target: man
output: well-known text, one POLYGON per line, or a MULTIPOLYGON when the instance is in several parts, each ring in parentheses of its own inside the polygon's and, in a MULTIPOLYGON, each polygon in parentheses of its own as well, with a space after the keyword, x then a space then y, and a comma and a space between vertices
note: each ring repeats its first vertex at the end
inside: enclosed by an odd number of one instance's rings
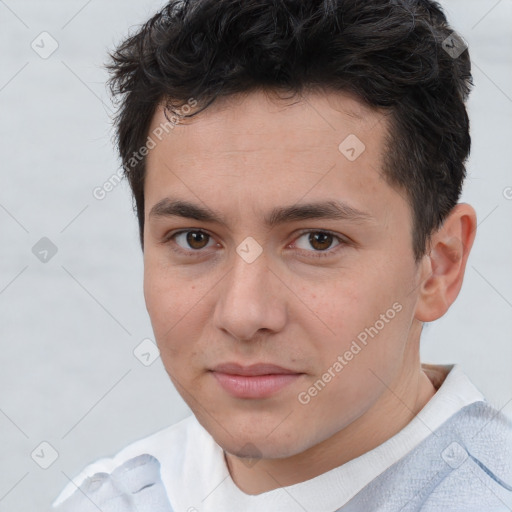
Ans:
POLYGON ((457 365, 429 365, 419 362, 421 326, 444 315, 459 293, 476 229, 476 213, 470 205, 458 203, 470 147, 469 125, 465 104, 471 83, 469 54, 435 2, 424 0, 317 1, 265 0, 195 0, 171 2, 115 50, 110 66, 112 93, 122 96, 117 121, 119 150, 134 197, 144 258, 144 295, 164 367, 194 415, 87 467, 53 504, 58 511, 322 511, 512 511, 512 428, 509 421, 489 404, 457 365))

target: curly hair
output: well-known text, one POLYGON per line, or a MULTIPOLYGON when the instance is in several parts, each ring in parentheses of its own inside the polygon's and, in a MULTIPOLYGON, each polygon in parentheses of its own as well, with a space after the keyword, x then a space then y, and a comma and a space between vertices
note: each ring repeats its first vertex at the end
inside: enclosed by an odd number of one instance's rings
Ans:
POLYGON ((465 163, 470 151, 469 121, 465 104, 472 85, 471 66, 467 49, 455 57, 442 44, 454 35, 439 4, 429 0, 172 0, 109 54, 110 91, 119 108, 115 117, 116 143, 134 199, 133 207, 138 216, 141 246, 143 251, 145 158, 128 165, 130 158, 144 143, 157 106, 164 101, 166 116, 194 97, 201 108, 185 117, 195 116, 220 97, 261 89, 270 91, 285 90, 294 95, 316 88, 352 93, 368 106, 385 111, 388 115, 389 127, 383 164, 383 174, 389 185, 403 191, 411 207, 413 220, 412 244, 416 262, 426 253, 429 236, 439 227, 458 201, 466 174, 465 163))

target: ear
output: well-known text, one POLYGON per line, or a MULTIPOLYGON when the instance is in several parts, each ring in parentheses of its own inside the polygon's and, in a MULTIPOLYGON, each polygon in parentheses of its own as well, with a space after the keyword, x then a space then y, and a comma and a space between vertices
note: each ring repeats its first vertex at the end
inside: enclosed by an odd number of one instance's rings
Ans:
POLYGON ((471 205, 464 203, 460 203, 455 206, 440 228, 430 237, 429 252, 423 258, 421 263, 423 280, 420 286, 415 314, 415 318, 423 322, 430 322, 439 318, 445 314, 458 295, 463 281, 467 260, 475 238, 477 225, 476 213, 471 205))

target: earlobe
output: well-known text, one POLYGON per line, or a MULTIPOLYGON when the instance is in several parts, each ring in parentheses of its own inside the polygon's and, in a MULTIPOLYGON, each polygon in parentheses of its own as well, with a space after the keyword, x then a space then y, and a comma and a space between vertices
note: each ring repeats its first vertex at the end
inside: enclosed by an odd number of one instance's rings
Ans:
POLYGON ((419 320, 423 322, 429 322, 437 319, 444 315, 458 295, 462 285, 467 260, 475 238, 477 224, 475 210, 469 204, 461 203, 455 206, 440 228, 431 236, 429 253, 424 256, 423 267, 423 280, 420 286, 415 316, 419 320))

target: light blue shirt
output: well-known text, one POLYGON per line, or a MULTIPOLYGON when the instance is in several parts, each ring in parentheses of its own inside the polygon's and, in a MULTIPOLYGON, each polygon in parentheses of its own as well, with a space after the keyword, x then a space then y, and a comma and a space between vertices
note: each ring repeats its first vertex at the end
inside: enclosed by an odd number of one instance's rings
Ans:
MULTIPOLYGON (((485 401, 478 401, 463 408, 432 433, 414 449, 368 484, 346 504, 336 511, 344 512, 512 512, 512 422, 485 401)), ((99 473, 86 479, 70 498, 52 510, 56 512, 97 512, 98 508, 103 512, 182 512, 173 509, 160 478, 160 464, 154 456, 143 454, 129 460, 110 473, 99 473)))
POLYGON ((344 506, 340 508, 340 512, 361 512, 365 511, 394 512, 508 512, 512 511, 512 422, 489 404, 481 401, 466 406, 453 416, 412 451, 377 477, 344 506))

